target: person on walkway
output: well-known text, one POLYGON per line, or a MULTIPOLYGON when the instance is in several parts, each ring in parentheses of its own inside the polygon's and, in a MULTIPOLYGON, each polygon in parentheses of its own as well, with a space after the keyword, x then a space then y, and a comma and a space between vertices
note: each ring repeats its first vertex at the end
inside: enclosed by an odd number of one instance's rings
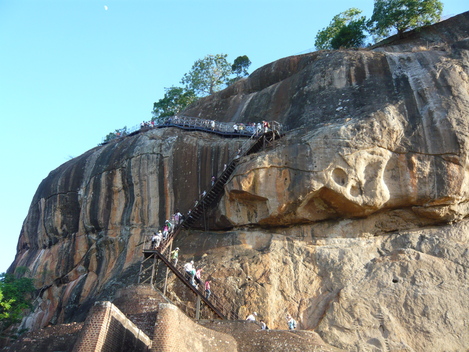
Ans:
POLYGON ((179 251, 179 247, 176 247, 172 252, 171 250, 170 258, 172 262, 172 263, 175 267, 177 266, 179 251))
POLYGON ((293 330, 296 329, 297 324, 296 322, 290 314, 288 314, 287 317, 287 321, 289 330, 293 330))
POLYGON ((159 237, 156 232, 152 235, 151 240, 151 249, 155 249, 159 246, 160 240, 159 242, 159 237))
POLYGON ((211 186, 213 187, 215 183, 216 179, 215 175, 214 177, 213 175, 211 178, 211 186))
POLYGON ((174 226, 173 225, 169 220, 166 220, 165 222, 165 226, 167 226, 168 230, 168 234, 171 234, 173 231, 174 226))
POLYGON ((205 295, 206 299, 209 299, 211 294, 211 288, 210 283, 211 285, 211 280, 206 280, 205 283, 205 295))
POLYGON ((163 228, 163 235, 162 235, 164 240, 166 240, 168 236, 169 230, 168 226, 166 223, 163 228))
POLYGON ((200 268, 196 270, 195 279, 196 284, 198 285, 202 285, 201 274, 201 273, 203 270, 204 269, 200 268))
POLYGON ((163 240, 163 235, 161 230, 159 230, 157 234, 157 242, 155 248, 156 249, 158 248, 163 240))
POLYGON ((182 215, 177 209, 174 215, 173 214, 174 220, 174 222, 177 227, 180 224, 182 215))
POLYGON ((253 313, 249 315, 246 319, 248 321, 256 321, 257 313, 258 312, 253 312, 253 313))
POLYGON ((186 278, 190 281, 191 285, 195 287, 194 277, 196 272, 194 266, 194 261, 190 261, 192 262, 189 262, 184 265, 184 269, 186 273, 186 278))

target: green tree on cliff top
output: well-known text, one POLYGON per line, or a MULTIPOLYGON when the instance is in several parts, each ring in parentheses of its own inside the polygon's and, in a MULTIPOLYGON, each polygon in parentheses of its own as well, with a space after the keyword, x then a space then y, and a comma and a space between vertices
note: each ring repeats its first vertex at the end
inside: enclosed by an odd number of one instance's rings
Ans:
POLYGON ((227 54, 218 54, 216 55, 207 55, 205 58, 197 60, 193 65, 191 70, 185 74, 181 81, 181 83, 185 85, 186 90, 195 92, 199 96, 203 97, 204 96, 210 95, 224 88, 229 81, 232 70, 231 65, 227 60, 227 54))
MULTIPOLYGON (((345 27, 354 22, 363 23, 365 22, 365 17, 359 15, 363 12, 356 8, 351 8, 343 12, 342 12, 335 16, 333 18, 328 26, 318 32, 314 44, 317 50, 324 50, 335 49, 332 45, 332 40, 336 37, 340 35, 340 31, 345 27)), ((355 31, 357 27, 362 28, 362 25, 355 25, 355 31)), ((342 40, 342 44, 344 43, 342 40)))
MULTIPOLYGON (((184 75, 180 83, 185 87, 175 87, 165 88, 165 92, 164 97, 155 102, 152 111, 152 121, 163 122, 165 117, 177 115, 188 106, 193 103, 199 98, 212 94, 232 84, 238 80, 249 75, 248 69, 251 64, 249 58, 245 55, 237 57, 232 65, 228 62, 226 54, 218 54, 214 55, 208 55, 203 58, 196 61, 189 72, 184 75)), ((115 130, 115 132, 110 132, 104 139, 104 143, 116 138, 127 134, 126 127, 122 130, 115 130)))
POLYGON ((439 21, 442 12, 443 4, 437 0, 375 0, 374 8, 372 16, 368 23, 368 27, 371 33, 375 34, 382 37, 389 35, 392 29, 395 29, 401 38, 403 33, 408 30, 417 28, 425 25, 429 25, 439 21))
POLYGON ((238 77, 245 77, 249 75, 248 70, 251 63, 250 59, 245 55, 236 58, 233 63, 231 67, 232 68, 232 72, 238 77))
POLYGON ((366 20, 364 16, 361 19, 354 21, 349 22, 348 24, 342 27, 336 35, 332 39, 330 44, 333 49, 350 48, 354 48, 363 47, 365 44, 365 40, 367 36, 363 33, 366 29, 366 20))
POLYGON ((153 116, 152 120, 160 122, 166 117, 176 115, 186 107, 197 100, 197 96, 195 94, 193 90, 187 90, 181 87, 174 87, 169 88, 165 88, 165 93, 164 97, 157 102, 154 103, 154 107, 152 112, 153 116))
POLYGON ((181 82, 186 87, 177 87, 165 88, 165 94, 163 98, 154 103, 152 120, 160 122, 166 117, 178 114, 188 106, 193 103, 200 97, 215 93, 238 80, 248 75, 248 68, 252 63, 246 55, 237 57, 232 65, 228 62, 226 54, 218 54, 216 55, 208 55, 204 58, 196 61, 189 72, 185 74, 181 82), (234 78, 229 78, 233 75, 237 76, 234 78))

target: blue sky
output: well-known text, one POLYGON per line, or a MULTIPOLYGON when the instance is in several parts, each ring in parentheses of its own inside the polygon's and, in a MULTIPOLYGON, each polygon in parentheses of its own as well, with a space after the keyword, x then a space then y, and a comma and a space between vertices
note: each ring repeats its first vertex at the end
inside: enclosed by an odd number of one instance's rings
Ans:
MULTIPOLYGON (((0 174, 0 218, 1 222, 0 271, 4 273, 13 260, 20 231, 36 189, 48 173, 73 157, 78 156, 99 144, 105 135, 118 128, 133 126, 150 119, 153 103, 164 96, 164 87, 178 86, 181 79, 195 61, 209 54, 228 54, 228 60, 232 62, 237 56, 247 55, 252 62, 250 72, 280 58, 312 51, 317 31, 327 26, 334 15, 353 7, 360 8, 365 16, 370 17, 373 9, 373 0, 346 1, 342 0, 327 2, 312 0, 220 0, 214 1, 140 0, 0 0, 0 102, 2 170, 0 174)), ((445 0, 443 14, 445 18, 468 10, 467 0, 445 0)))

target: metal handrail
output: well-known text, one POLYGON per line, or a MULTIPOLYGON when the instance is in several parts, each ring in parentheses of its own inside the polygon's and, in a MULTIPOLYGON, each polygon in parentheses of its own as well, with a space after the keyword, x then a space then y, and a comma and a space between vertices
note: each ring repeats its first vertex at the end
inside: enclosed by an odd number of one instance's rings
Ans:
MULTIPOLYGON (((190 285, 185 278, 185 271, 181 263, 174 266, 168 258, 162 253, 159 250, 151 248, 151 243, 144 241, 150 245, 144 245, 144 249, 148 252, 156 255, 162 260, 165 265, 171 269, 186 286, 190 287, 193 292, 203 297, 203 301, 210 306, 211 305, 215 308, 214 312, 222 318, 226 318, 230 320, 238 320, 239 318, 238 313, 241 307, 233 302, 228 302, 224 296, 219 296, 213 292, 213 282, 211 293, 209 298, 206 298, 203 283, 201 288, 190 285)), ((217 285, 215 285, 215 290, 217 289, 217 285)))
MULTIPOLYGON (((128 129, 126 128, 120 130, 116 130, 115 136, 107 140, 105 136, 100 144, 103 145, 113 140, 123 138, 133 134, 139 131, 146 131, 153 128, 178 127, 192 129, 198 129, 204 131, 221 134, 231 134, 246 137, 256 136, 266 132, 262 123, 222 122, 210 119, 205 119, 196 117, 182 116, 175 115, 167 118, 163 121, 158 122, 152 121, 143 121, 140 125, 136 125, 128 129)), ((274 130, 281 134, 283 127, 278 121, 267 121, 270 130, 274 130)))

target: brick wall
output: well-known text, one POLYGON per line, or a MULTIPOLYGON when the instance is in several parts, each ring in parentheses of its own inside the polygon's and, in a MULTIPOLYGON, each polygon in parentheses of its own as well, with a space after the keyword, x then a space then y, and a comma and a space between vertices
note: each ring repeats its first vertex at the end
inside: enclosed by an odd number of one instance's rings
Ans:
POLYGON ((237 352, 237 343, 235 339, 227 334, 206 328, 190 319, 175 306, 168 303, 160 303, 154 334, 152 352, 202 352, 206 351, 217 352, 237 352))
POLYGON ((118 290, 112 303, 130 320, 151 339, 153 339, 154 328, 158 311, 159 303, 170 303, 160 292, 155 290, 149 285, 134 285, 118 290))
POLYGON ((115 306, 109 302, 96 302, 89 314, 85 322, 82 330, 74 347, 73 352, 122 352, 126 351, 145 352, 150 350, 151 345, 151 341, 146 334, 139 329, 115 306))
POLYGON ((328 345, 313 331, 261 330, 258 324, 246 321, 208 320, 195 321, 184 314, 179 308, 172 304, 158 292, 149 287, 141 286, 133 286, 121 290, 116 296, 114 302, 97 302, 90 311, 84 323, 55 326, 30 333, 10 346, 9 351, 66 352, 203 352, 266 352, 330 352, 342 351, 328 345))

